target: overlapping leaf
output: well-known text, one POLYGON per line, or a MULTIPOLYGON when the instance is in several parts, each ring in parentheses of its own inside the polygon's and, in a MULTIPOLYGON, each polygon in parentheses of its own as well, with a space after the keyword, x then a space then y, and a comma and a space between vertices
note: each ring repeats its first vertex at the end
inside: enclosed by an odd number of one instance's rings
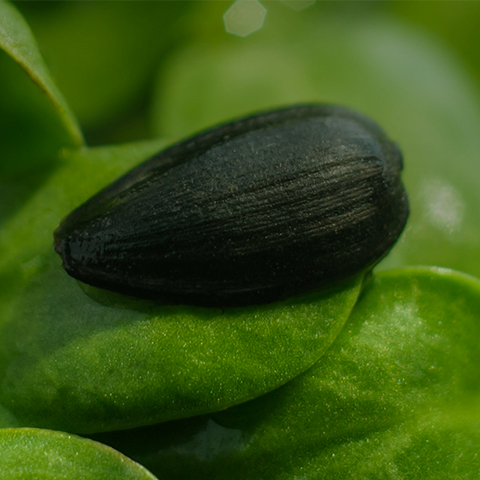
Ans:
POLYGON ((263 397, 216 414, 162 425, 154 428, 109 434, 97 437, 134 457, 163 478, 254 479, 363 479, 367 478, 412 479, 476 479, 480 470, 480 379, 478 375, 480 360, 480 281, 446 270, 420 268, 386 272, 374 277, 363 293, 350 318, 333 345, 314 367, 285 386, 263 397))

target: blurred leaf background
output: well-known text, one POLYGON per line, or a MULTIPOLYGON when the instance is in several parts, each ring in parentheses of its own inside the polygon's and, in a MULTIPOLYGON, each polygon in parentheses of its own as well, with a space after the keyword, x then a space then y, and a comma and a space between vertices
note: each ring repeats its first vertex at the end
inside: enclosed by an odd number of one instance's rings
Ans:
MULTIPOLYGON (((153 102, 158 95, 159 83, 169 71, 173 60, 195 45, 206 59, 211 59, 208 49, 222 49, 227 60, 240 48, 245 49, 244 62, 237 62, 237 76, 252 83, 262 67, 258 60, 265 45, 279 49, 299 46, 296 40, 304 33, 316 35, 340 22, 348 31, 379 17, 388 30, 392 21, 402 24, 418 35, 424 34, 448 55, 457 57, 459 64, 472 76, 476 83, 480 82, 480 69, 478 21, 480 17, 479 2, 455 1, 438 2, 362 1, 320 1, 300 11, 293 10, 280 0, 262 2, 267 12, 262 28, 243 38, 227 34, 222 17, 234 1, 178 1, 151 2, 16 2, 17 6, 31 27, 54 78, 79 119, 90 145, 121 142, 142 139, 159 133, 172 133, 168 129, 162 132, 152 120, 159 115, 163 105, 153 102)), ((307 98, 327 96, 328 92, 322 93, 322 85, 315 85, 316 92, 307 91, 304 83, 291 83, 286 89, 283 76, 289 72, 287 80, 295 80, 295 69, 309 53, 309 49, 328 49, 337 60, 337 68, 323 71, 327 84, 334 83, 343 69, 348 69, 352 59, 342 56, 344 43, 317 45, 297 49, 298 65, 282 65, 281 57, 277 59, 277 68, 270 71, 269 86, 262 92, 257 84, 251 102, 261 106, 261 97, 267 95, 275 101, 289 102, 307 98), (282 87, 290 92, 277 92, 282 87)), ((377 34, 376 42, 388 50, 388 36, 377 34)), ((203 80, 218 83, 211 73, 203 80)), ((243 97, 244 111, 252 108, 243 97)), ((355 76, 364 77, 364 72, 357 72, 355 76)))

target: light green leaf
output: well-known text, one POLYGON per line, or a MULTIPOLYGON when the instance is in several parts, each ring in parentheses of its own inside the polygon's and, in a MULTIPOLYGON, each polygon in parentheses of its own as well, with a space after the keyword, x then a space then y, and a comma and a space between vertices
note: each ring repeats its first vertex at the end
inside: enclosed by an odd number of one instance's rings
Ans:
POLYGON ((0 429, 0 467, 2 480, 24 480, 28 479, 41 480, 79 479, 86 480, 156 480, 154 476, 143 467, 110 448, 96 442, 65 433, 28 428, 0 429))
POLYGON ((370 281, 340 334, 325 355, 308 371, 284 386, 260 398, 216 414, 144 429, 100 435, 95 438, 112 445, 141 462, 163 478, 248 479, 373 479, 477 479, 480 469, 480 344, 480 281, 448 270, 412 268, 379 274, 370 281))
POLYGON ((2 93, 2 101, 0 105, 0 139, 2 147, 2 166, 8 170, 18 170, 22 162, 31 165, 56 153, 61 147, 73 147, 83 145, 83 137, 76 120, 69 107, 51 77, 41 56, 34 38, 27 24, 12 4, 2 0, 0 4, 0 87, 2 93))
POLYGON ((66 274, 52 246, 52 233, 64 215, 126 169, 152 153, 157 142, 143 145, 96 149, 67 154, 62 166, 0 231, 0 306, 0 404, 14 415, 20 424, 80 432, 94 432, 138 426, 220 410, 266 393, 289 381, 315 363, 330 345, 346 320, 358 296, 361 278, 352 279, 341 286, 263 306, 222 309, 162 305, 121 296, 82 285, 66 274))

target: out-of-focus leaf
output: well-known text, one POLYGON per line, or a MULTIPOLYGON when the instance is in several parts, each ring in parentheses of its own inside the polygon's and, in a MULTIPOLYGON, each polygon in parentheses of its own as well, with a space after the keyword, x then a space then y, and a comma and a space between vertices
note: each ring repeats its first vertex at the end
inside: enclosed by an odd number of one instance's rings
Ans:
POLYGON ((340 334, 327 352, 310 370, 279 389, 255 400, 215 414, 137 430, 98 435, 96 439, 109 443, 165 478, 234 479, 353 479, 477 479, 480 469, 480 379, 478 372, 480 361, 480 280, 447 270, 414 268, 381 273, 370 281, 340 334))
POLYGON ((116 140, 124 143, 139 135, 143 138, 151 132, 137 132, 134 118, 127 119, 129 115, 138 116, 140 110, 144 109, 149 97, 154 71, 165 52, 178 40, 183 40, 184 32, 180 31, 178 23, 184 13, 188 11, 193 2, 177 1, 160 2, 20 2, 18 6, 25 16, 37 38, 56 78, 58 84, 81 123, 89 142, 99 144, 108 133, 110 143, 114 140, 112 130, 124 123, 131 129, 122 128, 123 137, 116 140))
POLYGON ((389 2, 388 8, 395 16, 427 29, 437 35, 454 48, 457 56, 463 60, 476 79, 478 85, 480 85, 480 59, 479 55, 480 39, 478 27, 480 15, 480 3, 467 1, 455 2, 389 2))
POLYGON ((295 15, 289 13, 290 27, 281 35, 266 25, 258 35, 219 46, 209 43, 189 45, 175 54, 159 80, 155 114, 157 131, 169 136, 180 137, 212 124, 257 110, 291 103, 312 101, 344 104, 360 110, 377 120, 401 147, 405 157, 404 177, 411 204, 411 216, 404 236, 383 265, 389 267, 410 264, 433 264, 453 268, 480 275, 480 163, 477 158, 480 147, 480 116, 478 92, 453 54, 423 32, 385 16, 368 15, 359 11, 357 17, 342 19, 333 13, 307 21, 295 22, 295 15))
POLYGON ((138 426, 220 410, 261 395, 285 383, 310 367, 327 349, 338 333, 352 309, 358 295, 361 278, 352 279, 342 286, 268 305, 223 309, 162 305, 121 296, 82 285, 67 275, 61 267, 61 261, 52 248, 52 233, 64 215, 116 176, 152 153, 157 142, 144 145, 95 149, 67 154, 63 164, 17 214, 4 223, 0 236, 0 402, 23 426, 35 426, 81 432, 93 432, 138 426))
POLYGON ((75 118, 65 100, 52 79, 44 63, 30 29, 16 9, 8 2, 0 0, 0 142, 2 150, 2 170, 13 171, 20 169, 24 171, 39 162, 44 162, 57 153, 60 148, 83 145, 83 137, 75 118))
POLYGON ((82 479, 89 480, 155 480, 156 477, 141 466, 111 448, 93 441, 65 433, 54 431, 26 428, 0 429, 0 470, 2 480, 23 480, 30 479, 39 480, 82 479))
POLYGON ((19 427, 20 425, 18 421, 16 419, 13 414, 1 406, 0 407, 0 422, 1 428, 19 427))

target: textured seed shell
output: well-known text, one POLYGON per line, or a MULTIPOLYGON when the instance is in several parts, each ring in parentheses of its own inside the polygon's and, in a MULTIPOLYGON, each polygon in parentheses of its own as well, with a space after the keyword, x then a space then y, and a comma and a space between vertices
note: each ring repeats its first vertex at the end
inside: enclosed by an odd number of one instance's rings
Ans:
POLYGON ((371 267, 389 251, 404 228, 408 214, 408 201, 401 181, 402 157, 398 148, 373 121, 349 109, 325 105, 302 105, 256 115, 214 128, 170 147, 134 169, 100 192, 67 216, 55 232, 55 249, 63 259, 64 267, 70 275, 90 285, 132 295, 168 302, 213 306, 237 306, 269 302, 340 281, 371 267))

